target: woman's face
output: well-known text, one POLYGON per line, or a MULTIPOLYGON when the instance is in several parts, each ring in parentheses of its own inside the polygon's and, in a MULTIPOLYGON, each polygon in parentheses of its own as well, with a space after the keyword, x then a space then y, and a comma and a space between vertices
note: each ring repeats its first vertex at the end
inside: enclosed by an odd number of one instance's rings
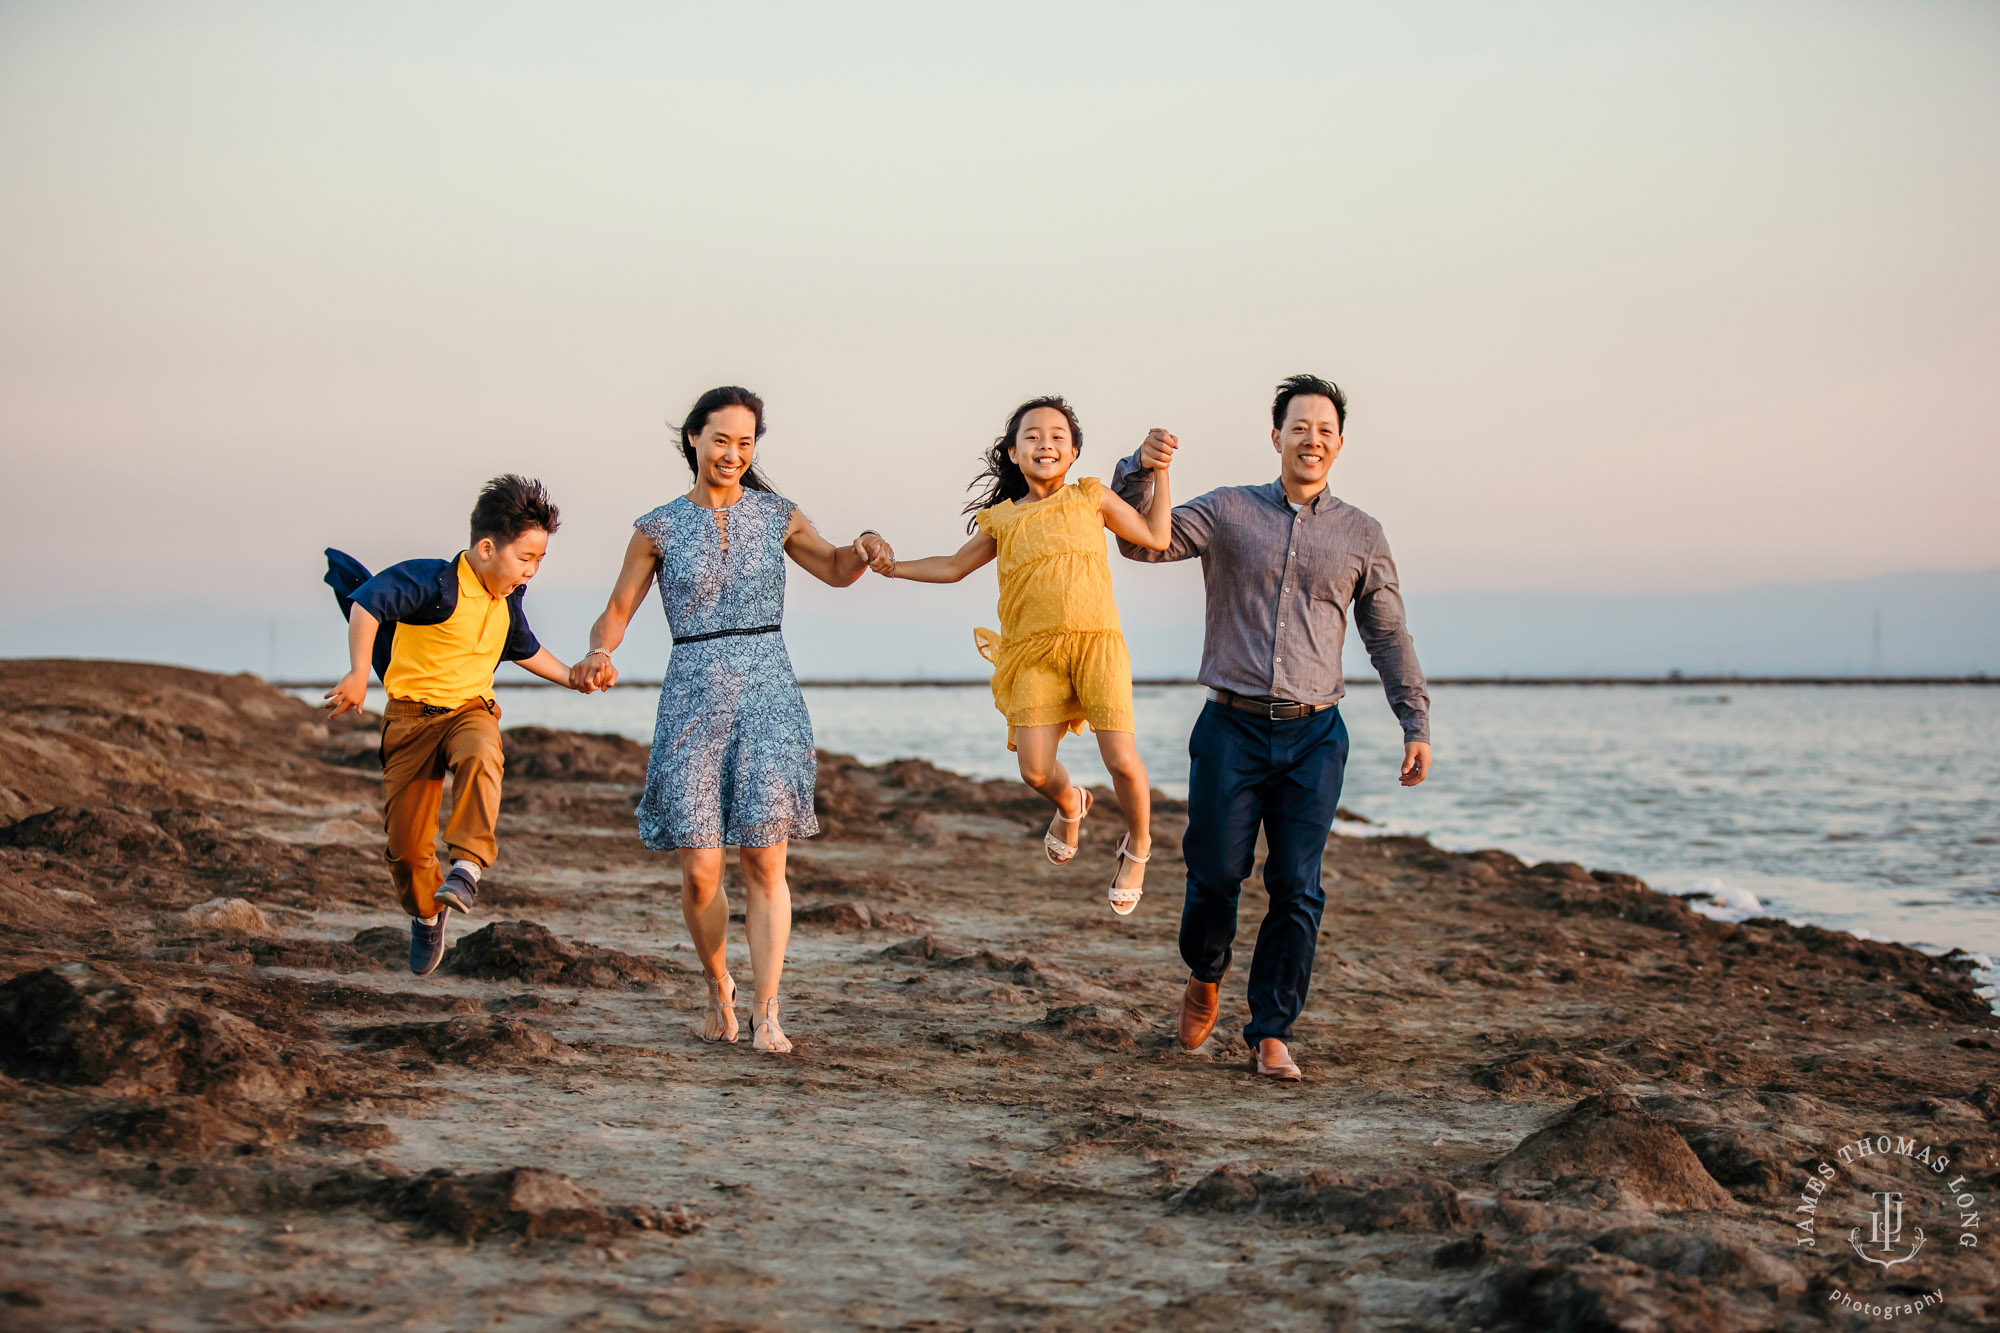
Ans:
POLYGON ((751 466, 756 440, 757 418, 749 408, 732 405, 719 408, 710 413, 701 433, 692 443, 701 479, 711 486, 726 488, 739 484, 751 466))
POLYGON ((1010 456, 1030 481, 1050 482, 1062 478, 1077 457, 1067 416, 1053 407, 1041 407, 1032 410, 1022 419, 1009 452, 1010 456))

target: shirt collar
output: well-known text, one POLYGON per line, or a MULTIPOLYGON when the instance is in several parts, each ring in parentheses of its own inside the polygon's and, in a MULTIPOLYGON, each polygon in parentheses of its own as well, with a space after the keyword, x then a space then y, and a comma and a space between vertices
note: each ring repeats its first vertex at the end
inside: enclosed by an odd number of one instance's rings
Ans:
POLYGON ((1282 483, 1281 477, 1255 489, 1258 493, 1286 513, 1321 512, 1322 502, 1332 502, 1330 487, 1325 487, 1298 511, 1293 511, 1282 483))
POLYGON ((459 593, 461 597, 468 596, 491 600, 492 596, 472 569, 463 551, 456 559, 459 593))

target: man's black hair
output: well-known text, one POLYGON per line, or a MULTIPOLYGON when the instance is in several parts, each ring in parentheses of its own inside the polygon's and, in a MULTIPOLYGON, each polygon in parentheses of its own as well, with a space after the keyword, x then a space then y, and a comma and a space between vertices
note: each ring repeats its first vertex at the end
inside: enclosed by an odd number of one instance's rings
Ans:
POLYGON ((541 482, 514 474, 507 474, 491 480, 482 488, 471 514, 470 523, 472 544, 490 536, 498 546, 505 546, 530 530, 539 529, 552 535, 559 526, 559 512, 541 482))
POLYGON ((1347 403, 1344 393, 1337 384, 1313 375, 1303 373, 1290 376, 1278 385, 1273 405, 1273 430, 1283 428, 1290 402, 1297 396, 1323 396, 1331 400, 1335 407, 1340 431, 1344 435, 1345 416, 1347 403))

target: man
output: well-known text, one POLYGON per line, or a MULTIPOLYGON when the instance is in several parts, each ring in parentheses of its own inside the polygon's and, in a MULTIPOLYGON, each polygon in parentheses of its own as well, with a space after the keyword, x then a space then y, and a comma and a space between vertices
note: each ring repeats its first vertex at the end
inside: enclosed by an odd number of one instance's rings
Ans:
MULTIPOLYGON (((1219 1013, 1219 984, 1230 968, 1240 886, 1251 870, 1260 825, 1269 843, 1264 878, 1270 905, 1256 942, 1247 986, 1251 1018, 1244 1030, 1259 1075, 1289 1081, 1302 1077, 1285 1044, 1307 995, 1322 910, 1321 859, 1339 799, 1349 740, 1340 714, 1342 642, 1350 613, 1402 727, 1405 743, 1400 779, 1404 787, 1422 783, 1429 770, 1428 695, 1405 622, 1395 567, 1379 523, 1327 491, 1328 472, 1342 449, 1346 400, 1337 384, 1300 374, 1277 386, 1271 441, 1281 460, 1280 478, 1264 485, 1221 488, 1173 509, 1171 545, 1157 552, 1119 541, 1124 556, 1145 561, 1202 560, 1207 599, 1200 680, 1211 692, 1190 739, 1190 824, 1183 844, 1188 880, 1178 943, 1191 973, 1181 1002, 1178 1039, 1190 1051, 1207 1039, 1219 1013)), ((1113 489, 1143 513, 1151 507, 1151 468, 1167 466, 1179 444, 1172 434, 1157 429, 1114 472, 1113 489)))

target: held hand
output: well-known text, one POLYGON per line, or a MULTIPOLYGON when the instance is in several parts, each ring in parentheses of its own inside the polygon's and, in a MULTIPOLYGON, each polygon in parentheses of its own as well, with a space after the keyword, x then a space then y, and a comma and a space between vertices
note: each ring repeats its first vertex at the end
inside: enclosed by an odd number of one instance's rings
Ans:
POLYGON ((1426 742, 1406 742, 1404 757, 1399 779, 1402 786, 1411 787, 1418 785, 1427 778, 1431 765, 1431 746, 1426 742))
POLYGON ((1169 468, 1178 444, 1177 437, 1163 428, 1153 428, 1148 434, 1140 447, 1140 461, 1142 466, 1150 470, 1165 470, 1169 468))
POLYGON ((592 652, 581 659, 571 668, 569 682, 571 688, 586 694, 608 689, 617 683, 617 669, 606 654, 592 652))
POLYGON ((323 696, 329 709, 327 720, 331 721, 350 711, 361 712, 364 706, 367 684, 366 672, 351 672, 323 696))
POLYGON ((881 575, 887 576, 893 572, 896 562, 892 546, 879 533, 867 532, 856 538, 854 548, 868 563, 870 569, 881 575))

